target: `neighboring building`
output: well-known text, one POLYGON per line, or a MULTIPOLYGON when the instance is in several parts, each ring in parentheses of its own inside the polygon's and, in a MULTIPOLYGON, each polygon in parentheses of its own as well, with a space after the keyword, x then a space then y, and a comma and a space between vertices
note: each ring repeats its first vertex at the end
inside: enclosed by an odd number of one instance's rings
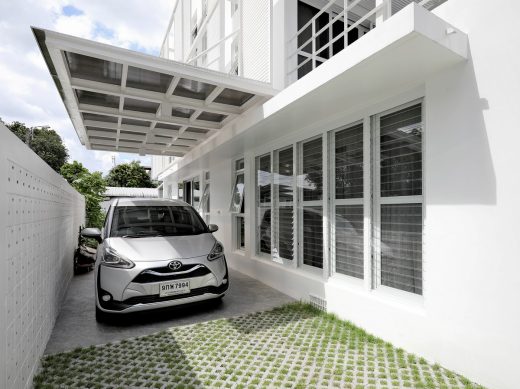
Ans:
POLYGON ((322 1, 318 0, 216 0, 200 1, 178 0, 159 58, 39 29, 33 30, 81 140, 90 149, 153 154, 152 177, 162 180, 164 197, 181 198, 199 208, 206 220, 219 225, 218 237, 225 245, 230 266, 298 299, 310 300, 401 347, 442 364, 490 387, 517 388, 520 315, 520 272, 518 227, 520 180, 514 169, 520 165, 517 99, 520 82, 519 25, 520 3, 509 0, 490 2, 466 0, 429 1, 391 0, 322 1))
POLYGON ((137 188, 115 187, 107 187, 104 195, 104 199, 102 203, 101 202, 102 209, 106 212, 112 202, 116 199, 141 198, 159 198, 159 192, 158 188, 137 188))

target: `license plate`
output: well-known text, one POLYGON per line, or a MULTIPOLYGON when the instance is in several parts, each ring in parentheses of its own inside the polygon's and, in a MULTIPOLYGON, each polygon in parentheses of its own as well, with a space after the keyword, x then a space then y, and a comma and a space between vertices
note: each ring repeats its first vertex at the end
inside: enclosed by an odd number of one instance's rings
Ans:
POLYGON ((159 284, 159 291, 160 297, 170 296, 173 295, 189 293, 190 291, 190 285, 189 280, 176 280, 174 281, 163 282, 159 284))

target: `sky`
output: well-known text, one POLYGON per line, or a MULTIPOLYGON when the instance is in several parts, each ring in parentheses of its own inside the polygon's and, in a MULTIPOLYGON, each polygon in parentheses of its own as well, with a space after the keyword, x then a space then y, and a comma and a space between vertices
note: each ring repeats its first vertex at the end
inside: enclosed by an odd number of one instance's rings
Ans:
POLYGON ((77 160, 92 171, 108 172, 112 166, 112 156, 116 155, 116 164, 139 159, 143 165, 151 165, 151 158, 130 154, 87 150, 80 142, 47 68, 31 30, 31 26, 48 29, 158 56, 170 16, 173 10, 174 0, 0 0, 0 118, 7 123, 19 121, 29 126, 39 126, 48 125, 60 134, 69 152, 70 161, 77 160))

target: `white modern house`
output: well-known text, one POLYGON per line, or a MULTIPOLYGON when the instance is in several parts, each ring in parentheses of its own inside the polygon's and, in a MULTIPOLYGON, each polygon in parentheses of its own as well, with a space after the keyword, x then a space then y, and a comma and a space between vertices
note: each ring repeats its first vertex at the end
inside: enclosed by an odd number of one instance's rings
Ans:
POLYGON ((516 371, 520 365, 520 243, 517 218, 520 214, 518 95, 520 84, 520 3, 510 0, 424 0, 177 0, 162 47, 161 58, 35 28, 34 33, 82 143, 89 149, 153 154, 152 176, 163 182, 163 196, 183 199, 197 207, 208 222, 217 224, 230 266, 298 299, 308 300, 403 348, 463 374, 481 384, 496 388, 518 388, 516 371))

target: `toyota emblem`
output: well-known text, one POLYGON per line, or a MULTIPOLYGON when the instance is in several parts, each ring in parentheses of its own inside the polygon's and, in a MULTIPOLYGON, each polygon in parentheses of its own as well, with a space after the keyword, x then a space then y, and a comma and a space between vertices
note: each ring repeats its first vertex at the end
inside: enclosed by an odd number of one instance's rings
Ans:
POLYGON ((174 261, 169 262, 168 267, 170 269, 174 271, 180 269, 182 267, 182 263, 180 261, 176 260, 174 261))

